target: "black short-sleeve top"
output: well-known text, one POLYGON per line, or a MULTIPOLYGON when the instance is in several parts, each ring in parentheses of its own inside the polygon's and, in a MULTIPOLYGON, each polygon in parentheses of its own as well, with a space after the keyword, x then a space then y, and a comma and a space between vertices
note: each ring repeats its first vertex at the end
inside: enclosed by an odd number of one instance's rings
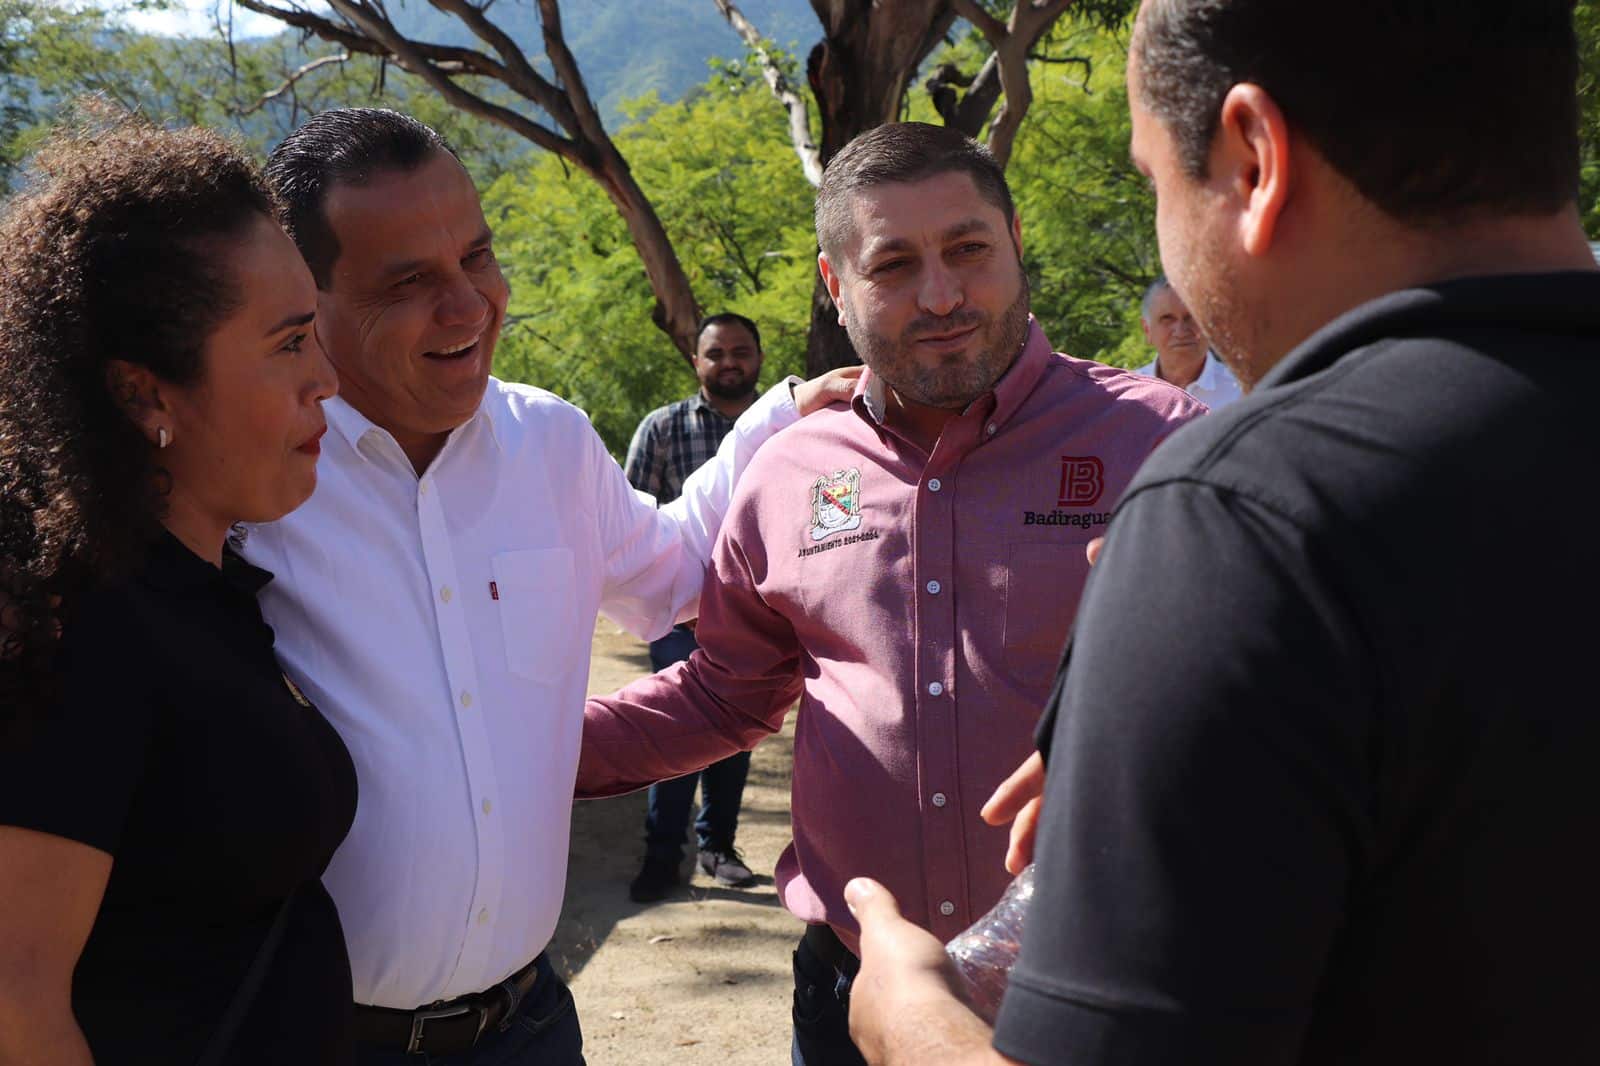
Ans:
POLYGON ((1084 1066, 1489 1066, 1600 1063, 1600 783, 1600 703, 1593 694, 1600 573, 1591 508, 1600 456, 1600 272, 1470 278, 1387 295, 1330 323, 1277 365, 1247 397, 1177 432, 1151 456, 1121 500, 1087 589, 1047 720, 1049 770, 1025 940, 998 1021, 995 1046, 1021 1063, 1084 1066))
POLYGON ((273 634, 260 614, 255 595, 272 577, 229 553, 220 571, 165 535, 136 579, 89 594, 64 623, 61 703, 40 722, 0 749, 0 822, 75 840, 111 854, 113 863, 103 902, 75 973, 72 1007, 98 1064, 197 1061, 287 899, 293 897, 280 946, 233 1044, 228 1063, 322 1064, 347 1061, 352 993, 348 959, 337 910, 319 879, 354 818, 357 780, 349 753, 331 726, 284 675, 273 654, 273 634))

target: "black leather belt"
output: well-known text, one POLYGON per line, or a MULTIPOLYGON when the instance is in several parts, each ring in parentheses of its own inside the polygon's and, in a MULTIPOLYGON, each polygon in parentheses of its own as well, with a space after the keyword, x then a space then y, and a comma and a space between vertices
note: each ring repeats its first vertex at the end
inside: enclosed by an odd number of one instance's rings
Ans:
POLYGON ((390 1050, 402 1050, 408 1054, 448 1055, 461 1053, 472 1048, 490 1027, 506 1024, 538 980, 538 958, 491 989, 408 1011, 357 1004, 355 1014, 355 1037, 360 1044, 390 1050))
POLYGON ((829 925, 822 923, 808 925, 803 936, 804 943, 817 957, 847 978, 853 978, 859 970, 859 958, 844 945, 829 925))

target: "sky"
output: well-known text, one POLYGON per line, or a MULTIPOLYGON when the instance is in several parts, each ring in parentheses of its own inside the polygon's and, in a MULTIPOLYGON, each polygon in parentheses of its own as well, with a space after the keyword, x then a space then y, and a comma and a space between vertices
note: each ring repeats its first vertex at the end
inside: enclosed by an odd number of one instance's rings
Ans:
MULTIPOLYGON (((130 12, 127 16, 127 23, 144 32, 175 36, 209 35, 214 25, 214 13, 219 12, 224 20, 228 17, 230 0, 176 0, 168 11, 130 12)), ((282 30, 282 23, 235 6, 232 11, 234 36, 244 38, 271 35, 282 30)), ((98 0, 104 7, 118 7, 116 0, 98 0)))

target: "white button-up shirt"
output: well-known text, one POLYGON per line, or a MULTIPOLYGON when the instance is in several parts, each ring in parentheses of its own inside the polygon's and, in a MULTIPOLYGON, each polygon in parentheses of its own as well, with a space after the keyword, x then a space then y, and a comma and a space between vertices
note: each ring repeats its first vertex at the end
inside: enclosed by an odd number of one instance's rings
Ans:
POLYGON ((403 1010, 491 987, 524 965, 548 945, 561 908, 593 626, 600 610, 642 637, 661 636, 677 619, 694 615, 706 560, 739 470, 763 440, 798 417, 788 387, 775 387, 743 416, 716 458, 686 484, 683 499, 658 511, 634 492, 582 412, 545 391, 491 380, 476 416, 454 431, 420 479, 394 439, 340 399, 329 400, 318 487, 311 500, 283 521, 249 528, 242 554, 276 575, 260 597, 285 668, 340 732, 356 763, 360 792, 356 821, 324 877, 347 933, 357 1002, 403 1010))
MULTIPOLYGON (((1242 391, 1238 381, 1215 353, 1208 351, 1202 373, 1184 389, 1188 394, 1206 404, 1209 409, 1215 410, 1240 398, 1242 391)), ((1157 376, 1158 359, 1138 368, 1137 373, 1147 376, 1157 376)))

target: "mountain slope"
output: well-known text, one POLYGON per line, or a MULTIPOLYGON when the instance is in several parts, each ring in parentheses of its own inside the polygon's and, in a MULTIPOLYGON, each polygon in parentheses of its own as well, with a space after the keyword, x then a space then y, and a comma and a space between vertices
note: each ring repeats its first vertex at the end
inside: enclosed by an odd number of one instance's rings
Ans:
MULTIPOLYGON (((735 59, 745 55, 744 44, 709 0, 562 0, 563 29, 588 87, 608 124, 614 127, 622 102, 654 91, 669 101, 706 79, 708 59, 714 56, 735 59)), ((740 9, 771 40, 803 57, 820 37, 821 29, 808 0, 741 0, 740 9)), ((439 43, 484 47, 459 20, 417 0, 390 8, 395 23, 410 36, 439 43)), ((548 74, 537 11, 531 0, 499 0, 488 13, 528 53, 538 69, 548 74)))

